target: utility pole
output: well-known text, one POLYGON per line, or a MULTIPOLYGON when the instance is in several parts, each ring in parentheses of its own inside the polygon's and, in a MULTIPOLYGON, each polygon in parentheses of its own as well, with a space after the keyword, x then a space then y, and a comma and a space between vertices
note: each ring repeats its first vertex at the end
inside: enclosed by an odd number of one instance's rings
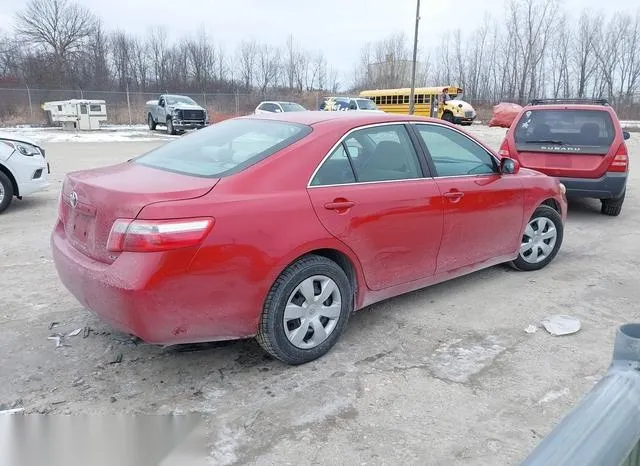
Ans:
POLYGON ((412 71, 411 86, 409 108, 409 114, 414 114, 415 104, 415 90, 416 70, 417 52, 418 38, 418 34, 420 15, 420 0, 417 0, 416 16, 415 21, 415 26, 414 41, 413 50, 412 71))

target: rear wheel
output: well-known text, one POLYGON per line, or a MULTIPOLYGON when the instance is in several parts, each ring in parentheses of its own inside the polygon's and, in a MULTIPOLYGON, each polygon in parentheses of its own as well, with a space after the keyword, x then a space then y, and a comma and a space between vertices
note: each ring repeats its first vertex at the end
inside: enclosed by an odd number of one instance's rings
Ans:
POLYGON ((511 264, 515 269, 523 271, 530 271, 542 269, 551 262, 556 255, 562 243, 563 237, 563 226, 561 216, 557 211, 550 207, 545 205, 540 205, 535 211, 526 227, 522 237, 520 251, 518 257, 511 264))
POLYGON ((0 172, 0 213, 7 209, 11 203, 14 193, 13 186, 10 180, 4 173, 0 172))
POLYGON ((156 128, 156 124, 151 114, 149 114, 148 117, 148 126, 151 131, 154 131, 156 128))
POLYGON ((353 296, 352 287, 344 271, 337 263, 321 256, 311 255, 302 258, 286 268, 273 285, 266 299, 256 338, 260 345, 272 356, 288 364, 296 365, 305 363, 321 357, 335 344, 346 327, 350 313, 353 309, 353 296))
POLYGON ((621 212, 622 206, 625 198, 626 188, 620 197, 615 199, 605 199, 601 200, 602 204, 601 209, 601 213, 605 215, 612 216, 618 216, 621 212))

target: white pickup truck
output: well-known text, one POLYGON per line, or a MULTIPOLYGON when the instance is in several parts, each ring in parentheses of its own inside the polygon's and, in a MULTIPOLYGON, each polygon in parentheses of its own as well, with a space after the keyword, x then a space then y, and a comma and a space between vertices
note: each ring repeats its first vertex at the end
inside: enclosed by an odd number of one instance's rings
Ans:
POLYGON ((204 127, 209 123, 206 109, 197 104, 194 100, 189 97, 178 95, 164 94, 159 96, 158 100, 151 100, 146 103, 147 119, 148 125, 150 130, 155 130, 157 125, 165 126, 168 134, 174 135, 189 129, 200 129, 204 127))

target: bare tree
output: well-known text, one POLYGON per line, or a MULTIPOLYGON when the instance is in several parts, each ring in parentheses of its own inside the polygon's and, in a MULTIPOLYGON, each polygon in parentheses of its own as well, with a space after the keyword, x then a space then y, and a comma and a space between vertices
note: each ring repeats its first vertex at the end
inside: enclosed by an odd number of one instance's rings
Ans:
POLYGON ((159 27, 150 29, 148 37, 148 45, 150 52, 151 64, 153 72, 153 79, 156 84, 161 90, 166 91, 167 69, 167 58, 169 50, 168 37, 166 28, 162 27, 159 27))
POLYGON ((280 72, 280 51, 277 47, 273 47, 266 44, 259 48, 257 58, 258 68, 258 84, 261 94, 265 95, 268 88, 272 85, 277 82, 280 72))
POLYGON ((258 54, 258 46, 255 40, 245 41, 240 43, 238 54, 238 63, 242 81, 246 90, 250 90, 250 89, 256 80, 257 60, 258 54))
POLYGON ((26 8, 16 14, 16 21, 15 30, 19 39, 30 45, 38 47, 47 52, 53 54, 53 61, 59 84, 62 84, 66 64, 68 64, 73 56, 84 50, 98 26, 98 19, 89 9, 76 3, 72 3, 67 0, 30 0, 26 8))
POLYGON ((202 91, 211 81, 215 74, 216 56, 215 49, 203 26, 201 26, 195 37, 187 40, 184 45, 188 56, 190 68, 192 71, 192 78, 195 85, 202 91))
POLYGON ((598 32, 597 26, 598 20, 590 15, 588 11, 584 11, 579 18, 578 27, 571 42, 573 44, 571 56, 572 70, 576 75, 577 85, 576 93, 578 98, 584 98, 586 95, 587 87, 593 74, 596 69, 596 58, 594 52, 594 41, 598 32))
POLYGON ((551 32, 555 24, 555 14, 557 10, 556 0, 510 0, 508 6, 508 15, 513 34, 512 35, 517 45, 517 50, 520 60, 520 66, 513 74, 518 76, 518 86, 517 97, 520 102, 525 101, 530 95, 538 93, 539 85, 536 79, 536 71, 547 50, 547 46, 551 38, 551 32))

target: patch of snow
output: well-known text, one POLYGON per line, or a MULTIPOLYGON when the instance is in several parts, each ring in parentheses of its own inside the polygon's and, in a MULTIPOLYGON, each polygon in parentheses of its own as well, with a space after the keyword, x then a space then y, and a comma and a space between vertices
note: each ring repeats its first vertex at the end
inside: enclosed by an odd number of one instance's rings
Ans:
POLYGON ((96 130, 84 131, 64 130, 56 127, 46 127, 42 128, 34 127, 26 127, 4 128, 0 129, 0 137, 28 138, 38 143, 77 142, 118 142, 141 141, 156 141, 169 140, 181 137, 180 135, 173 136, 154 131, 150 131, 146 125, 103 125, 100 129, 96 130))
POLYGON ((544 397, 537 402, 540 404, 549 403, 569 394, 569 388, 565 388, 561 390, 555 390, 557 391, 552 390, 546 393, 544 397))
POLYGON ((635 129, 640 130, 640 121, 629 121, 623 120, 625 121, 620 121, 620 123, 623 129, 635 129))
POLYGON ((490 365, 497 356, 507 349, 506 347, 498 341, 496 337, 492 336, 488 336, 479 340, 471 338, 469 339, 455 339, 437 348, 432 356, 432 359, 429 365, 432 372, 436 377, 462 383, 467 382, 471 376, 478 373, 490 365))
POLYGON ((210 463, 221 466, 234 464, 237 460, 236 451, 239 447, 245 436, 242 431, 234 431, 225 426, 220 429, 214 445, 211 450, 209 459, 210 463))

